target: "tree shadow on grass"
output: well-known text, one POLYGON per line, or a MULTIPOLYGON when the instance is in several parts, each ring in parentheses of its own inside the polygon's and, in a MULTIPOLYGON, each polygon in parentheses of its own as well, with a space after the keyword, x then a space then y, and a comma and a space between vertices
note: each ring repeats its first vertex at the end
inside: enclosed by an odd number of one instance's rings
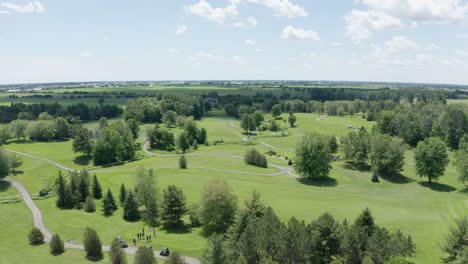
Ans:
POLYGON ((8 182, 0 180, 0 192, 4 192, 8 191, 8 190, 11 186, 12 185, 8 182))
POLYGON ((164 229, 167 233, 172 234, 186 234, 191 232, 191 229, 189 225, 181 224, 180 225, 174 226, 164 226, 164 229))
POLYGON ((344 169, 351 170, 356 170, 362 172, 370 172, 371 170, 371 166, 366 164, 367 165, 363 165, 359 166, 353 163, 348 161, 341 165, 344 169))
POLYGON ((468 186, 466 186, 462 189, 458 191, 463 194, 468 194, 468 186))
POLYGON ((104 257, 104 255, 102 254, 99 256, 86 256, 86 259, 93 262, 97 262, 101 261, 104 257))
POLYGON ((73 162, 78 165, 85 166, 89 165, 91 160, 92 160, 92 156, 90 155, 83 155, 74 158, 73 162))
POLYGON ((328 177, 322 177, 324 178, 314 179, 310 179, 298 178, 297 181, 301 183, 301 184, 313 186, 322 187, 334 187, 338 184, 336 179, 328 177))
POLYGON ((455 187, 448 185, 436 182, 428 183, 430 182, 419 182, 419 183, 421 186, 429 188, 434 191, 443 192, 452 192, 458 189, 455 188, 455 187))
POLYGON ((389 175, 381 175, 380 177, 383 179, 392 183, 399 184, 406 184, 416 181, 412 179, 408 177, 407 177, 400 173, 395 173, 397 174, 389 175))

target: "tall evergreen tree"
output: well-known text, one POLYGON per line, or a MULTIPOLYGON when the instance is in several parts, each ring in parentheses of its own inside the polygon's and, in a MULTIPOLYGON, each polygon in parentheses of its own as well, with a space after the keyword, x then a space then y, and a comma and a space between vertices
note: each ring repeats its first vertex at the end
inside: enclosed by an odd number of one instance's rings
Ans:
POLYGON ((61 209, 68 208, 71 206, 71 196, 69 188, 68 188, 65 180, 61 172, 59 170, 59 175, 56 182, 56 187, 57 197, 56 206, 61 209))
POLYGON ((176 226, 182 223, 182 218, 187 211, 186 203, 186 199, 182 189, 173 185, 169 185, 163 192, 162 211, 161 215, 164 222, 166 226, 176 226))
POLYGON ((95 230, 89 227, 86 227, 84 233, 83 244, 84 242, 84 248, 86 253, 86 257, 91 260, 97 260, 101 259, 103 255, 102 252, 102 245, 97 233, 95 230))
POLYGON ((44 241, 44 237, 43 233, 38 229, 39 228, 33 227, 29 233, 28 235, 29 241, 31 245, 38 245, 43 243, 44 241))
POLYGON ((127 193, 125 185, 122 183, 120 187, 119 196, 119 200, 122 206, 125 201, 127 193))
POLYGON ((50 243, 50 251, 52 255, 59 255, 65 252, 64 243, 62 239, 61 239, 59 235, 56 234, 52 236, 50 243))
POLYGON ((97 178, 96 174, 93 175, 92 186, 92 192, 94 199, 98 199, 98 200, 102 198, 102 188, 97 178))
POLYGON ((102 207, 103 207, 102 209, 105 216, 109 216, 113 214, 114 211, 118 208, 115 202, 115 200, 112 193, 110 189, 108 189, 108 190, 105 197, 103 201, 102 207))
POLYGON ((124 220, 129 221, 134 221, 139 219, 140 218, 138 208, 138 203, 135 197, 134 196, 132 191, 128 191, 125 201, 123 205, 123 216, 124 220))
POLYGON ((201 263, 204 264, 223 264, 228 263, 227 253, 223 244, 223 236, 221 235, 212 235, 209 239, 208 243, 208 247, 204 252, 203 254, 201 263))
POLYGON ((110 263, 113 264, 126 264, 127 262, 126 255, 123 249, 122 249, 120 240, 118 238, 114 238, 112 241, 109 252, 110 258, 110 263))

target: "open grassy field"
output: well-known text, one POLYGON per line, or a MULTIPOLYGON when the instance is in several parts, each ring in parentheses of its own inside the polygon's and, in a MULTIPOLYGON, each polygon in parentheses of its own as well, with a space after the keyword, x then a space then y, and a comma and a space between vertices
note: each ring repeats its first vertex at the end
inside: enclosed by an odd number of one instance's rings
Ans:
MULTIPOLYGON (((177 169, 177 157, 149 157, 122 165, 92 170, 92 174, 96 173, 103 187, 111 189, 116 197, 121 182, 131 187, 135 182, 134 175, 138 167, 154 168, 160 189, 172 184, 182 188, 190 204, 198 202, 203 186, 215 178, 225 179, 233 188, 241 203, 254 189, 260 192, 266 204, 271 206, 282 219, 286 220, 293 216, 310 221, 325 212, 330 212, 340 220, 346 219, 353 220, 366 206, 371 209, 378 223, 393 230, 398 228, 412 235, 417 247, 417 254, 413 260, 417 263, 439 263, 443 254, 439 246, 455 218, 468 214, 468 200, 463 185, 458 182, 458 176, 452 164, 439 182, 429 186, 416 175, 412 151, 408 151, 405 166, 401 177, 383 180, 379 184, 370 183, 371 172, 354 170, 350 165, 343 161, 334 162, 329 180, 314 184, 306 184, 288 174, 265 176, 190 168, 190 166, 239 171, 260 174, 276 173, 276 168, 263 169, 245 165, 241 159, 208 155, 187 155, 189 170, 177 169)), ((66 240, 80 240, 83 228, 88 225, 95 227, 106 245, 114 237, 120 235, 129 241, 145 226, 142 222, 130 223, 123 221, 121 208, 110 217, 104 217, 100 211, 90 214, 75 210, 59 210, 54 206, 55 198, 37 201, 38 206, 43 211, 46 227, 60 234, 66 240)), ((370 128, 374 125, 357 116, 331 117, 321 117, 316 114, 297 114, 297 127, 287 130, 287 136, 281 138, 268 131, 253 138, 258 142, 253 146, 263 152, 272 148, 291 157, 297 140, 309 130, 340 137, 347 133, 347 125, 370 128)), ((220 112, 214 112, 207 118, 198 122, 198 126, 207 128, 209 140, 222 139, 227 143, 208 146, 200 146, 199 153, 223 153, 242 156, 246 148, 239 121, 225 116, 220 112)), ((159 230, 151 245, 156 248, 166 246, 187 256, 200 257, 206 242, 199 228, 179 230, 159 230)), ((78 156, 71 151, 71 141, 45 143, 10 143, 6 147, 53 160, 76 169, 83 168, 73 160, 78 156)), ((24 165, 19 169, 23 172, 11 178, 24 184, 32 194, 37 193, 44 181, 57 175, 58 168, 42 160, 24 157, 24 165)), ((3 212, 15 215, 15 219, 30 219, 24 223, 14 223, 18 229, 30 229, 32 217, 23 203, 0 205, 2 222, 13 222, 3 212)), ((48 256, 46 247, 32 248, 26 244, 26 235, 18 235, 16 240, 24 250, 25 258, 32 259, 42 253, 38 263, 54 263, 54 258, 48 256)), ((64 257, 71 263, 83 259, 81 253, 69 252, 64 257)), ((15 260, 18 256, 8 252, 0 242, 0 252, 6 260, 15 260)), ((0 186, 0 197, 15 195, 11 188, 0 186)), ((286 161, 269 157, 269 161, 286 167, 286 161)), ((10 232, 5 224, 1 226, 0 233, 10 232)), ((154 151, 159 154, 169 154, 165 152, 154 151)))

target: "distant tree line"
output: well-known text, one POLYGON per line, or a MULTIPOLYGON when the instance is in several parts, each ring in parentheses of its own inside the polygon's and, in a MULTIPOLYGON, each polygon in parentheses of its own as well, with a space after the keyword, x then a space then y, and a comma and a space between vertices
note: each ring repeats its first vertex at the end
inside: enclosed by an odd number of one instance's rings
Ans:
POLYGON ((0 123, 8 123, 14 120, 20 119, 25 120, 38 120, 40 113, 46 113, 53 117, 63 117, 71 123, 78 123, 82 121, 91 121, 100 119, 101 117, 112 118, 118 117, 123 113, 123 109, 116 105, 101 104, 97 106, 91 106, 81 103, 65 106, 58 103, 48 104, 41 103, 37 104, 12 103, 10 106, 0 106, 0 123))

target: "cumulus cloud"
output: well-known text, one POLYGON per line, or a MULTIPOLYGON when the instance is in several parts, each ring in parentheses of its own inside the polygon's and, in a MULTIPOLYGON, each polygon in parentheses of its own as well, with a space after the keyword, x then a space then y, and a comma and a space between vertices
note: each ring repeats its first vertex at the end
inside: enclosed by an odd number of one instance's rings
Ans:
POLYGON ((234 23, 233 24, 234 27, 240 27, 238 28, 245 27, 253 27, 257 26, 258 22, 256 18, 251 16, 244 19, 242 19, 234 23))
POLYGON ((383 58, 388 58, 393 57, 401 53, 408 52, 413 52, 419 50, 419 45, 415 42, 403 36, 396 36, 391 39, 385 42, 383 46, 379 47, 380 46, 374 46, 374 50, 373 55, 378 58, 382 59, 383 58))
POLYGON ((244 41, 245 45, 250 46, 255 46, 256 44, 256 42, 257 41, 248 39, 244 41))
POLYGON ((281 37, 284 39, 289 39, 310 40, 320 40, 319 34, 316 32, 311 30, 307 30, 299 28, 296 28, 290 25, 284 28, 281 37))
POLYGON ((468 3, 463 3, 459 0, 388 0, 384 1, 380 0, 358 0, 372 10, 379 10, 400 18, 406 18, 422 22, 439 21, 459 21, 465 18, 465 17, 468 12, 468 3))
POLYGON ((37 1, 31 1, 24 4, 20 4, 8 2, 0 2, 0 14, 22 13, 37 13, 37 14, 41 13, 45 11, 45 8, 41 2, 37 1))
POLYGON ((347 34, 351 39, 354 43, 358 43, 366 39, 370 39, 372 36, 372 30, 382 30, 387 28, 396 27, 401 27, 402 23, 400 19, 379 11, 370 10, 364 11, 354 9, 349 13, 347 14, 345 18, 347 25, 347 34))
POLYGON ((229 4, 224 7, 214 7, 209 3, 205 0, 201 0, 193 5, 189 5, 185 7, 186 12, 195 15, 202 17, 214 22, 219 23, 224 23, 227 18, 234 17, 238 16, 238 11, 237 7, 241 0, 229 0, 229 4))
POLYGON ((187 31, 188 27, 185 25, 179 25, 176 30, 175 34, 177 35, 181 35, 185 33, 187 31))
POLYGON ((288 0, 247 0, 247 2, 251 3, 260 4, 272 10, 275 16, 292 18, 297 17, 303 17, 308 15, 307 10, 306 12, 305 8, 293 3, 288 0))

